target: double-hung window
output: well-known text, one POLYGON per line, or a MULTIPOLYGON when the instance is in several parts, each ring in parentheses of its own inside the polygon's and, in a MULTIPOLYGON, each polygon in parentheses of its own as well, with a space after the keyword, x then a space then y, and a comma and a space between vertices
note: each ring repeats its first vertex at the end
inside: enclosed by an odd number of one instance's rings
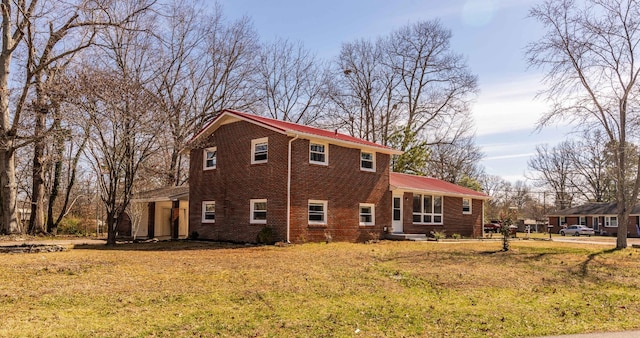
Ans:
POLYGON ((215 223, 215 201, 203 201, 202 204, 202 223, 215 223))
POLYGON ((315 200, 308 200, 308 223, 311 225, 323 225, 327 223, 327 201, 315 200))
POLYGON ((472 212, 472 205, 471 198, 462 198, 462 213, 465 214, 471 214, 472 212))
POLYGON ((311 142, 309 150, 309 162, 315 164, 328 165, 328 158, 327 153, 328 147, 326 144, 318 143, 311 142))
POLYGON ((267 216, 267 199, 250 199, 250 224, 266 224, 267 216))
POLYGON ((360 156, 360 169, 364 171, 375 171, 375 153, 371 152, 369 152, 361 151, 360 156))
POLYGON ((443 224, 442 204, 443 196, 414 194, 413 199, 413 223, 420 224, 443 224))
POLYGON ((375 205, 373 204, 365 203, 361 203, 359 206, 359 225, 364 226, 371 226, 375 224, 375 205))
POLYGON ((213 148, 208 148, 204 149, 204 155, 203 168, 204 170, 215 169, 217 166, 217 148, 215 147, 211 147, 213 148))
POLYGON ((266 163, 268 159, 268 138, 261 138, 259 139, 255 139, 251 141, 251 163, 254 164, 262 163, 266 163))
POLYGON ((618 216, 605 216, 604 225, 606 227, 616 227, 618 226, 617 217, 618 216))

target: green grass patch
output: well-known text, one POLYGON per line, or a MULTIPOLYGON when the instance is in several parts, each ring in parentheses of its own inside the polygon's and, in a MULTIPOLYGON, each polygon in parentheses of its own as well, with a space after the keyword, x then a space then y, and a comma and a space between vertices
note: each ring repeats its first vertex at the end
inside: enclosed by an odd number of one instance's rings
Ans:
POLYGON ((634 249, 616 251, 598 246, 537 241, 514 241, 510 252, 502 252, 500 242, 437 243, 381 242, 373 244, 340 243, 253 247, 181 242, 119 245, 115 248, 91 247, 56 253, 36 254, 1 254, 0 263, 0 310, 4 315, 0 328, 0 336, 247 336, 267 337, 288 336, 354 336, 373 337, 396 336, 509 337, 640 329, 640 252, 634 249))

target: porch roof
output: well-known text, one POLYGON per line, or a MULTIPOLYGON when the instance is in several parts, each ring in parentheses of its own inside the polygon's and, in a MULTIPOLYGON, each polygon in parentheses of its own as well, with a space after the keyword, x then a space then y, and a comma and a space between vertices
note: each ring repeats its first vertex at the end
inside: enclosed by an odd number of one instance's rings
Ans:
POLYGON ((445 181, 430 177, 421 176, 406 174, 391 172, 389 176, 391 190, 404 190, 438 194, 441 195, 463 197, 468 197, 478 199, 490 199, 490 196, 484 193, 480 192, 445 181))
POLYGON ((184 200, 188 200, 189 194, 189 185, 184 185, 182 186, 173 186, 160 188, 141 192, 133 195, 132 202, 150 202, 163 201, 184 200))

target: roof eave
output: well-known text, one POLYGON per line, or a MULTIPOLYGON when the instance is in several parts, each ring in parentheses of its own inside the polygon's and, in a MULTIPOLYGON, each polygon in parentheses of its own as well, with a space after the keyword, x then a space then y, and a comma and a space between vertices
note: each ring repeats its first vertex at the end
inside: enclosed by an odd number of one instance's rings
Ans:
POLYGON ((391 155, 400 155, 404 152, 395 149, 382 146, 376 146, 347 141, 329 137, 322 136, 317 134, 301 132, 289 129, 286 132, 287 135, 293 137, 297 136, 306 139, 318 140, 337 145, 346 146, 349 148, 356 148, 361 149, 374 150, 377 152, 383 153, 391 155))
POLYGON ((464 194, 458 193, 446 192, 435 190, 423 189, 419 189, 412 187, 406 187, 393 185, 389 185, 391 190, 400 190, 408 192, 422 193, 435 194, 443 196, 454 197, 460 197, 477 199, 482 200, 490 200, 492 196, 482 196, 471 194, 464 194))

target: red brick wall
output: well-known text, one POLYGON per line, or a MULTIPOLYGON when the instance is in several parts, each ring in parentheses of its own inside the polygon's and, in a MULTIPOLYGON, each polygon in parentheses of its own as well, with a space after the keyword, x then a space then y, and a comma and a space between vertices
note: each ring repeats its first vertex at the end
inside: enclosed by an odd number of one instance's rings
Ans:
MULTIPOLYGON (((201 148, 192 150, 190 154, 190 172, 189 233, 197 231, 200 238, 226 241, 255 242, 257 234, 265 225, 249 224, 250 199, 267 199, 267 225, 275 229, 276 241, 286 241, 288 142, 291 138, 244 121, 222 125, 203 143, 201 148), (268 163, 251 165, 251 139, 269 137, 268 163), (203 148, 217 146, 217 168, 212 170, 202 170, 203 148), (216 201, 216 223, 201 223, 202 201, 216 201)), ((389 155, 376 153, 376 172, 360 171, 360 150, 332 145, 328 147, 328 166, 309 164, 309 140, 297 139, 292 143, 291 242, 324 241, 328 233, 336 241, 361 241, 382 237, 383 227, 391 225, 391 194, 389 190, 389 155), (323 226, 309 226, 307 219, 309 199, 328 201, 327 225, 323 226), (375 203, 375 226, 359 226, 359 203, 375 203)))
POLYGON ((242 121, 221 126, 204 142, 202 148, 190 150, 189 232, 197 231, 200 238, 225 241, 246 242, 255 242, 258 232, 265 226, 273 227, 276 235, 274 240, 284 242, 286 234, 286 195, 287 173, 287 150, 288 136, 242 121), (251 164, 251 140, 268 136, 268 163, 251 164), (250 224, 250 199, 267 199, 267 221, 266 225, 250 224), (216 223, 201 223, 202 201, 216 201, 216 223), (203 170, 203 148, 217 146, 217 169, 203 170))
POLYGON ((403 216, 403 227, 405 233, 422 234, 428 234, 432 231, 444 231, 447 236, 451 236, 454 234, 458 234, 464 237, 482 237, 482 224, 483 200, 472 199, 472 214, 462 214, 462 197, 456 197, 444 196, 443 201, 443 225, 426 225, 413 223, 413 193, 404 193, 403 216))
POLYGON ((327 166, 309 163, 309 140, 300 139, 293 142, 292 151, 292 196, 291 242, 324 241, 327 233, 336 241, 362 241, 381 238, 383 234, 383 227, 391 227, 391 193, 389 189, 389 155, 377 153, 375 160, 376 172, 360 171, 360 150, 333 145, 329 146, 327 166), (308 200, 328 200, 327 224, 322 226, 308 224, 308 200), (375 226, 359 226, 359 203, 371 203, 375 205, 375 226))

